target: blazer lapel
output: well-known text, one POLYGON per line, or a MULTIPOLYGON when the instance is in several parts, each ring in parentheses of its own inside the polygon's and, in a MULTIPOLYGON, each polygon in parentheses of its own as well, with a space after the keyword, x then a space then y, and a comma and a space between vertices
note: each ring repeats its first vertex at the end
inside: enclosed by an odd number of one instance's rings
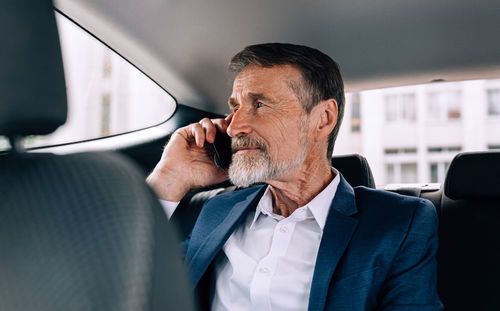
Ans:
POLYGON ((193 288, 195 288, 213 259, 233 232, 240 221, 249 211, 257 205, 266 188, 267 187, 263 186, 247 195, 244 199, 238 202, 232 202, 231 206, 221 206, 217 208, 223 210, 227 213, 225 218, 221 217, 206 222, 200 225, 205 228, 197 232, 206 232, 208 227, 208 234, 200 236, 194 230, 191 237, 191 241, 202 241, 197 245, 188 248, 186 256, 186 262, 191 273, 193 288))
POLYGON ((318 253, 314 272, 309 300, 309 311, 317 311, 324 310, 329 285, 334 271, 339 261, 347 247, 354 232, 359 221, 351 217, 349 217, 357 212, 353 188, 344 179, 340 174, 340 181, 328 215, 318 253))

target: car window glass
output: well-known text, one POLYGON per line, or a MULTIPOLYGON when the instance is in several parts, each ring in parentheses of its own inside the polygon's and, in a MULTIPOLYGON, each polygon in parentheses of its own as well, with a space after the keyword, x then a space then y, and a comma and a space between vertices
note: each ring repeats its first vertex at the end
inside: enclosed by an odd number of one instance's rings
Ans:
MULTIPOLYGON (((160 124, 168 119, 175 111, 176 102, 169 94, 143 73, 116 53, 61 14, 56 13, 60 37, 65 73, 68 102, 68 121, 51 135, 43 136, 30 136, 25 139, 25 147, 47 146, 99 138, 133 131, 160 124)), ((0 150, 8 149, 9 145, 6 139, 0 139, 0 150)))
POLYGON ((393 183, 443 183, 449 164, 457 152, 472 151, 500 150, 500 79, 445 82, 372 90, 355 93, 346 94, 346 106, 343 124, 335 147, 334 154, 360 153, 366 157, 372 170, 377 185, 381 186, 393 183))

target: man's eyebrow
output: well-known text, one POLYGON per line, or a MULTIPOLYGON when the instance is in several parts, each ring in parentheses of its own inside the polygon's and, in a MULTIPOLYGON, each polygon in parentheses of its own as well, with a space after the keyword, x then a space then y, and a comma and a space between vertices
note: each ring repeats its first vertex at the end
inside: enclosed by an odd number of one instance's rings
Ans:
MULTIPOLYGON (((265 95, 261 93, 257 93, 249 92, 248 95, 253 101, 260 100, 268 102, 274 102, 269 98, 265 96, 265 95)), ((230 108, 233 108, 238 105, 238 104, 235 98, 232 97, 228 99, 228 104, 230 108)))
POLYGON ((273 102, 272 100, 261 93, 253 93, 251 92, 247 95, 254 100, 261 100, 269 102, 273 102))

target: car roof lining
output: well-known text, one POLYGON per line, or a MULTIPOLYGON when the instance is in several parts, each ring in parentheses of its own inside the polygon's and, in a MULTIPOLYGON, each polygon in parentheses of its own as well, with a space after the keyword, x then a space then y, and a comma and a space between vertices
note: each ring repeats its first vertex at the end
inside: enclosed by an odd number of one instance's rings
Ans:
POLYGON ((289 42, 308 45, 324 51, 340 63, 345 80, 347 91, 353 91, 430 82, 438 78, 448 81, 500 77, 500 41, 495 39, 495 34, 500 33, 500 2, 483 0, 474 1, 460 0, 433 1, 359 0, 326 1, 308 2, 304 0, 280 1, 205 1, 201 0, 181 1, 145 0, 140 5, 131 0, 55 0, 56 7, 99 37, 143 70, 182 102, 195 107, 221 113, 226 111, 226 100, 231 88, 230 76, 226 69, 228 59, 246 45, 262 42, 289 42), (129 41, 119 40, 118 33, 127 34, 129 41), (106 20, 105 24, 97 25, 96 20, 106 20), (158 65, 147 64, 156 58, 158 65))

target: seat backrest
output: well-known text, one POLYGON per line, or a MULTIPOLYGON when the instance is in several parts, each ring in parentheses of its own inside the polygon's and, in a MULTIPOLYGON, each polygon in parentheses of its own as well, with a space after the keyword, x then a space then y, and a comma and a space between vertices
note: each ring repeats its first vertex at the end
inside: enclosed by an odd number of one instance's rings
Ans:
POLYGON ((1 0, 0 5, 0 36, 2 40, 0 51, 0 135, 10 137, 12 149, 0 155, 0 310, 32 311, 79 310, 193 310, 193 302, 174 233, 156 197, 144 181, 144 177, 130 161, 115 153, 86 153, 63 155, 24 152, 21 146, 22 138, 27 135, 42 135, 52 132, 65 122, 67 109, 63 68, 53 7, 49 0, 1 0))
POLYGON ((454 311, 459 310, 500 310, 499 286, 500 270, 500 152, 483 152, 481 153, 462 153, 456 156, 451 163, 446 177, 440 211, 438 265, 438 289, 446 310, 454 311))

